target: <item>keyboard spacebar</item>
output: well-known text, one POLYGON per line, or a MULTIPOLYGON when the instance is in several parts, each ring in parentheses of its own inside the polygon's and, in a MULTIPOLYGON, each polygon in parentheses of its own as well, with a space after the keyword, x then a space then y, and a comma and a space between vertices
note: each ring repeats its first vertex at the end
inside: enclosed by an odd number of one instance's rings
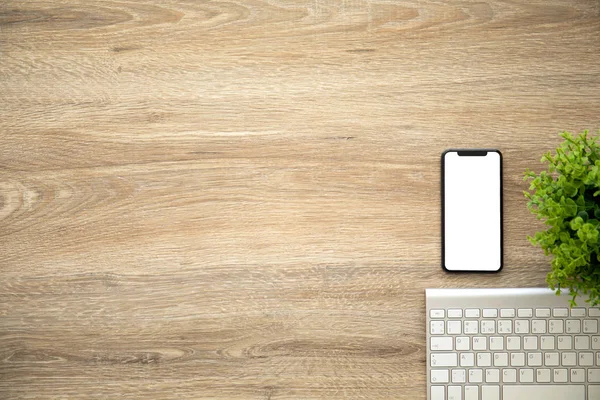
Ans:
POLYGON ((532 400, 536 399, 555 400, 585 400, 585 385, 503 385, 503 400, 532 400))

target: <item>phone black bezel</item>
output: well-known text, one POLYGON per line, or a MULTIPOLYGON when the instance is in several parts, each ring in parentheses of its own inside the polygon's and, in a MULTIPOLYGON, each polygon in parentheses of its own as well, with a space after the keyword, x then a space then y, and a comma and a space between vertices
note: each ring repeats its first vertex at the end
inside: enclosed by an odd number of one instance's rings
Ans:
POLYGON ((446 149, 441 156, 441 264, 443 269, 447 272, 465 272, 488 273, 496 273, 501 271, 504 266, 504 239, 503 228, 504 224, 503 219, 503 158, 501 151, 497 149, 446 149), (446 268, 445 263, 445 155, 452 152, 461 153, 467 153, 463 156, 481 156, 484 151, 486 156, 488 152, 495 152, 499 154, 500 164, 500 177, 499 175, 500 183, 500 265, 498 269, 494 270, 453 270, 446 268))

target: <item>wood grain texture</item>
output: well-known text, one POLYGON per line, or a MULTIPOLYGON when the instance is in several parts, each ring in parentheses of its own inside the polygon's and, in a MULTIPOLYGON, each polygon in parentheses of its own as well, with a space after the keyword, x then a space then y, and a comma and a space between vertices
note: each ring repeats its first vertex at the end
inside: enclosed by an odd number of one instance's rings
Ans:
POLYGON ((558 131, 600 128, 600 4, 596 1, 387 1, 383 0, 313 1, 113 1, 50 0, 43 2, 4 0, 0 10, 0 399, 110 398, 247 399, 425 399, 425 287, 542 286, 549 261, 525 239, 540 226, 527 212, 522 195, 522 173, 527 166, 538 170, 540 154, 558 145, 558 131), (439 154, 447 147, 500 147, 505 158, 505 270, 497 275, 450 275, 440 271, 439 154))

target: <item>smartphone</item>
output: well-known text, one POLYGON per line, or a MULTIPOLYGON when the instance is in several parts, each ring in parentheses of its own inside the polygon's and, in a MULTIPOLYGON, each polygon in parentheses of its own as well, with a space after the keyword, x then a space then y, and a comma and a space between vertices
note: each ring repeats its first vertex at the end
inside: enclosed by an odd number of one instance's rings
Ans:
POLYGON ((450 149, 442 153, 442 185, 441 189, 442 207, 442 267, 447 271, 496 272, 503 268, 503 242, 502 156, 500 150, 490 149, 450 149))

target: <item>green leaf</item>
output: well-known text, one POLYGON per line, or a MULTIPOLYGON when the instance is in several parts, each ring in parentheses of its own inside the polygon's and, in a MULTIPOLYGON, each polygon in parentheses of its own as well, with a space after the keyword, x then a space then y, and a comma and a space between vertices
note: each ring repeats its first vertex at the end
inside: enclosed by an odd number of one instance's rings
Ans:
POLYGON ((579 230, 583 224, 583 219, 580 217, 576 217, 571 221, 570 226, 572 230, 579 230))
POLYGON ((585 222, 586 221, 588 221, 589 217, 588 213, 585 211, 581 211, 576 215, 579 217, 585 222))
POLYGON ((578 189, 573 183, 565 183, 563 187, 565 194, 566 195, 570 197, 574 197, 577 193, 578 189))

